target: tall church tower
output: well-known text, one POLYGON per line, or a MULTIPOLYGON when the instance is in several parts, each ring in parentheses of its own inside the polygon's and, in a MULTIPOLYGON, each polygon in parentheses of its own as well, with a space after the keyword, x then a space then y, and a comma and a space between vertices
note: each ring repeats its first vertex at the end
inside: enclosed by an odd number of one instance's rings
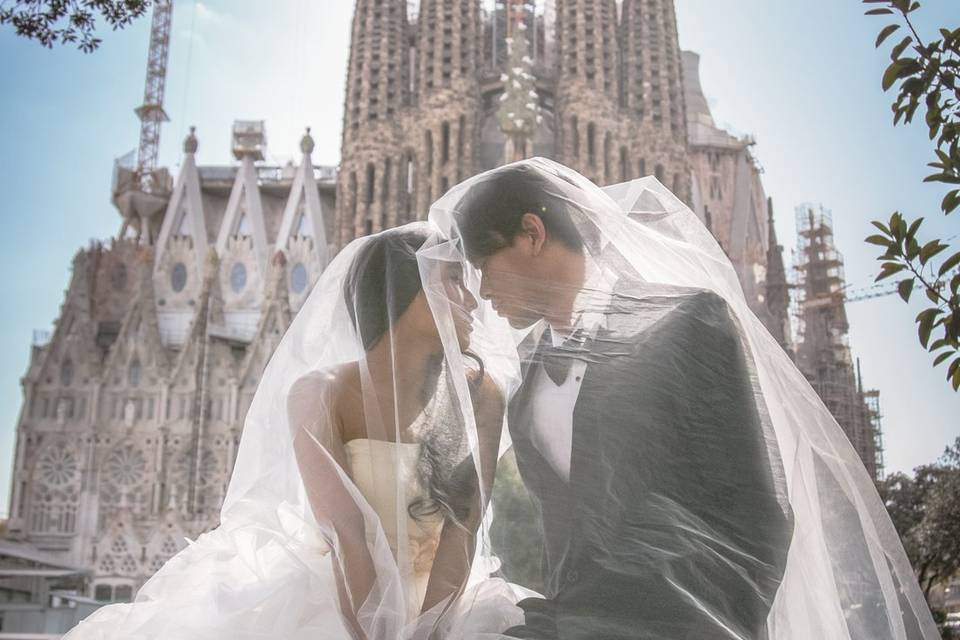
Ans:
POLYGON ((337 189, 336 243, 341 246, 354 237, 365 235, 407 221, 400 213, 411 208, 402 200, 410 195, 401 179, 407 147, 400 117, 404 107, 410 104, 413 92, 412 81, 414 74, 415 50, 409 43, 405 0, 357 0, 353 20, 343 120, 340 173, 337 189))
POLYGON ((686 106, 680 48, 673 0, 623 0, 620 27, 620 47, 622 84, 621 105, 632 121, 630 135, 619 139, 629 141, 619 150, 624 175, 653 175, 689 204, 691 196, 687 150, 686 106), (630 158, 623 154, 631 150, 636 157, 630 158))
POLYGON ((522 22, 531 54, 525 63, 535 78, 532 100, 537 102, 538 124, 521 148, 571 166, 601 185, 653 174, 688 202, 691 194, 681 60, 672 0, 624 0, 619 12, 617 0, 506 0, 485 11, 478 0, 421 0, 416 16, 408 15, 399 0, 380 3, 358 0, 353 24, 337 202, 337 248, 359 236, 427 215, 429 206, 450 187, 473 174, 503 164, 517 143, 501 130, 497 112, 507 81, 507 43, 522 22))

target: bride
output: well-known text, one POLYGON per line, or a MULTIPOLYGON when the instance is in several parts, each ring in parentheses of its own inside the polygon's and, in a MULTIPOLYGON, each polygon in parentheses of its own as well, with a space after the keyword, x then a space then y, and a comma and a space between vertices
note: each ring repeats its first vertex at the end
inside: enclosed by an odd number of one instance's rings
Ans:
POLYGON ((456 344, 473 366, 465 372, 477 436, 478 462, 475 466, 450 399, 450 372, 446 371, 441 336, 422 286, 416 253, 429 238, 422 227, 392 229, 373 237, 359 249, 347 274, 343 299, 364 353, 360 359, 304 375, 293 385, 287 402, 296 458, 314 514, 327 521, 341 610, 352 631, 364 636, 365 603, 382 587, 368 542, 369 524, 351 482, 376 514, 387 543, 398 564, 405 609, 399 617, 413 623, 420 615, 448 606, 465 588, 476 548, 476 538, 493 481, 504 416, 503 394, 484 369, 482 360, 468 350, 477 301, 464 284, 460 262, 448 262, 439 271, 439 285, 450 308, 456 344))

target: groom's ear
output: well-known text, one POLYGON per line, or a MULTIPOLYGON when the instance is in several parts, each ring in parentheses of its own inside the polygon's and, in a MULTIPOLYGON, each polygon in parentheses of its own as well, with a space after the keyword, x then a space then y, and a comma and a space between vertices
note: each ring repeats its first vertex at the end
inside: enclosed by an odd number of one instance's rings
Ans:
POLYGON ((542 218, 538 215, 529 212, 522 215, 520 223, 520 232, 517 240, 527 245, 532 256, 536 256, 540 254, 547 239, 547 233, 542 218))

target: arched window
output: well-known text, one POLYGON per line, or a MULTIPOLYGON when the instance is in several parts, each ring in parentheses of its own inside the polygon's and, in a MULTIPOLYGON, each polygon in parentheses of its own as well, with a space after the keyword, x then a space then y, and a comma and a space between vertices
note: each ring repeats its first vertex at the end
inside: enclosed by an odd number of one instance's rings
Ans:
POLYGON ((61 385, 67 387, 72 384, 74 373, 74 367, 71 359, 68 357, 62 362, 60 373, 60 381, 61 385))
POLYGON ((573 155, 574 159, 579 159, 580 153, 580 144, 579 131, 578 118, 574 115, 571 119, 571 138, 573 150, 573 155))
POLYGON ((428 176, 432 173, 433 151, 432 131, 427 130, 424 136, 425 158, 425 169, 428 176))
POLYGON ((416 168, 416 164, 413 152, 408 152, 406 158, 405 177, 405 199, 407 220, 412 219, 415 202, 416 168))
POLYGON ((390 195, 390 184, 392 165, 390 158, 386 158, 382 181, 381 202, 385 207, 388 204, 390 195))
POLYGON ((623 181, 627 180, 629 176, 629 165, 628 152, 626 147, 620 147, 620 180, 623 181))
POLYGON ((142 367, 138 358, 134 358, 131 362, 128 368, 128 382, 130 386, 135 387, 139 386, 141 379, 142 367))
POLYGON ((366 170, 366 191, 365 204, 369 206, 374 203, 375 183, 375 167, 373 163, 368 163, 366 170))
POLYGON ((587 128, 587 142, 588 162, 590 166, 596 166, 596 127, 594 123, 590 121, 587 128))
POLYGON ((441 128, 441 163, 446 164, 450 158, 450 122, 444 121, 441 128))
POLYGON ((357 192, 358 189, 356 173, 351 171, 349 182, 349 201, 351 204, 351 216, 352 220, 356 221, 356 216, 358 203, 357 192))
POLYGON ((613 172, 611 166, 612 156, 613 152, 612 147, 613 144, 611 132, 606 132, 604 139, 604 155, 603 159, 604 167, 604 180, 609 183, 613 181, 613 172))
POLYGON ((665 171, 662 165, 658 164, 655 168, 655 177, 659 182, 663 183, 665 179, 665 171))

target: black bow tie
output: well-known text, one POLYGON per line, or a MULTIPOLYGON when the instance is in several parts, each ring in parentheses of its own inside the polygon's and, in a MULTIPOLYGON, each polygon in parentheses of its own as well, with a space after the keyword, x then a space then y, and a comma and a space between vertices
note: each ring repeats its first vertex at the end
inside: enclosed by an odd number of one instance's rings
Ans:
POLYGON ((578 328, 560 346, 553 346, 549 335, 552 330, 548 329, 541 339, 541 347, 538 351, 540 355, 539 360, 545 372, 557 386, 563 385, 568 377, 571 365, 575 359, 583 357, 586 353, 585 343, 586 335, 582 328, 578 328))

